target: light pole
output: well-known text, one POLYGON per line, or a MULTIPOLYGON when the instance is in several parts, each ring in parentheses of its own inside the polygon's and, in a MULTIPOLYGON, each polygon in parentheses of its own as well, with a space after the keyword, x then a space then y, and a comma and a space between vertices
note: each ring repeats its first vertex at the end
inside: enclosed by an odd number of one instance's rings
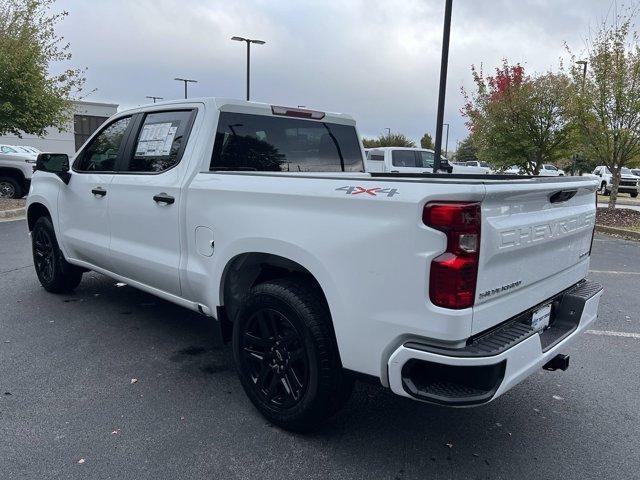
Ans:
POLYGON ((188 79, 182 78, 177 78, 179 77, 175 78, 174 79, 174 80, 184 82, 184 98, 187 99, 188 97, 188 92, 187 87, 188 83, 198 83, 197 80, 188 79))
POLYGON ((155 96, 146 96, 146 98, 154 100, 153 101, 153 103, 156 103, 156 100, 163 100, 163 97, 155 96))
POLYGON ((448 62, 449 47, 451 20, 452 0, 445 0, 445 10, 443 36, 442 52, 441 59, 439 93, 437 115, 437 119, 434 160, 433 172, 437 173, 440 167, 440 163, 442 136, 443 123, 445 103, 446 85, 448 62))
POLYGON ((267 43, 263 40, 244 38, 245 37, 234 36, 230 40, 245 42, 247 47, 247 57, 246 72, 246 100, 249 101, 250 99, 250 46, 252 43, 260 45, 267 43))
POLYGON ((579 60, 575 62, 575 63, 582 66, 583 71, 582 78, 582 88, 584 91, 585 82, 586 78, 587 66, 588 62, 584 60, 579 60))
POLYGON ((448 161, 448 142, 449 130, 450 126, 449 123, 442 123, 444 124, 442 125, 447 127, 446 133, 445 148, 445 155, 444 155, 447 159, 448 161))

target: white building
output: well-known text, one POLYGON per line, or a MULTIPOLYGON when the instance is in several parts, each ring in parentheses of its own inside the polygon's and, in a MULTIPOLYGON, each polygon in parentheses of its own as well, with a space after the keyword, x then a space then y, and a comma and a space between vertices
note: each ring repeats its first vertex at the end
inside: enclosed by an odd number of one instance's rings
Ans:
POLYGON ((73 101, 74 107, 74 114, 67 124, 65 131, 61 132, 54 128, 47 130, 45 137, 24 134, 22 138, 12 135, 0 136, 0 144, 31 146, 45 152, 66 153, 71 156, 106 119, 117 112, 118 104, 81 101, 73 101))

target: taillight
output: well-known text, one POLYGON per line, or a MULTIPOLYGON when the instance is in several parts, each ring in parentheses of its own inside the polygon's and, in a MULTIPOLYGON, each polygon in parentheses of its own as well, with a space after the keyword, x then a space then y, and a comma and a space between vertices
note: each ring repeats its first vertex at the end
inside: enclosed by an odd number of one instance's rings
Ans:
POLYGON ((459 309, 471 307, 474 303, 477 278, 480 241, 481 214, 480 203, 453 202, 430 202, 423 209, 423 221, 426 226, 439 230, 445 233, 447 237, 447 248, 445 252, 431 262, 429 293, 431 301, 434 305, 446 308, 459 309))

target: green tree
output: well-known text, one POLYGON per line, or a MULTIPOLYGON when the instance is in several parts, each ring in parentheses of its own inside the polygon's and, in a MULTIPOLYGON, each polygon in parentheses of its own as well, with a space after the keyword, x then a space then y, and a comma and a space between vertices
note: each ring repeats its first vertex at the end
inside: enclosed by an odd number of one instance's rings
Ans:
POLYGON ((529 174, 538 174, 543 163, 551 163, 568 155, 570 151, 572 136, 572 127, 566 107, 570 93, 570 78, 564 74, 548 72, 535 77, 525 75, 523 67, 518 64, 511 66, 505 60, 501 68, 497 68, 494 76, 484 77, 482 71, 471 67, 476 90, 471 96, 463 90, 466 100, 463 113, 467 118, 467 124, 473 135, 478 157, 498 167, 506 167, 516 165, 529 174))
POLYGON ((59 62, 68 62, 71 58, 70 45, 55 33, 55 26, 66 16, 68 12, 52 13, 51 10, 54 0, 0 0, 0 135, 9 133, 19 135, 25 133, 43 136, 47 127, 54 127, 61 131, 65 128, 72 110, 70 98, 81 91, 84 83, 83 70, 72 68, 68 68, 56 74, 51 74, 52 67, 59 62))
POLYGON ((471 161, 478 161, 477 150, 473 143, 473 139, 470 134, 468 137, 461 141, 459 145, 455 155, 456 161, 462 162, 471 161))
POLYGON ((591 39, 587 46, 586 58, 580 58, 587 61, 587 70, 584 76, 583 65, 576 65, 576 57, 572 54, 573 66, 572 72, 573 85, 575 93, 572 104, 572 113, 581 141, 585 156, 607 166, 613 175, 611 192, 608 207, 613 209, 616 203, 621 173, 621 169, 640 157, 640 52, 638 33, 631 29, 635 19, 635 13, 631 10, 627 13, 617 14, 611 23, 603 23, 598 31, 591 39))
POLYGON ((425 133, 421 139, 420 142, 421 148, 433 150, 434 146, 432 137, 429 133, 425 133))
POLYGON ((390 133, 386 135, 381 134, 375 139, 369 139, 363 138, 363 145, 365 148, 386 147, 410 147, 412 148, 416 146, 415 142, 407 137, 406 135, 399 133, 390 133))

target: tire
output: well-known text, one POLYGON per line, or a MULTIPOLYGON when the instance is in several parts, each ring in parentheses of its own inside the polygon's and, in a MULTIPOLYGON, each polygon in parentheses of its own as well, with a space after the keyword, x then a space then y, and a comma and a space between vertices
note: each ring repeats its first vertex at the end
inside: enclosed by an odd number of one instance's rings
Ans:
POLYGON ((633 198, 637 198, 638 196, 638 192, 633 192, 629 194, 631 195, 630 196, 633 198))
POLYGON ((600 194, 606 196, 610 195, 610 192, 607 187, 607 183, 606 182, 602 182, 600 189, 600 194))
POLYGON ((245 297, 235 320, 232 339, 235 364, 242 385, 249 398, 262 415, 272 423, 288 430, 302 432, 310 430, 318 426, 344 406, 350 397, 354 380, 343 371, 331 322, 329 310, 317 286, 302 276, 268 281, 253 287, 245 297))
POLYGON ((63 254, 58 245, 53 226, 49 218, 43 216, 37 220, 31 233, 32 243, 32 250, 35 270, 39 280, 42 285, 48 292, 55 293, 68 293, 74 290, 79 284, 82 278, 83 270, 68 263, 64 258, 63 254))
POLYGON ((0 198, 7 198, 18 199, 23 197, 23 192, 20 183, 13 178, 9 177, 0 176, 0 198))

